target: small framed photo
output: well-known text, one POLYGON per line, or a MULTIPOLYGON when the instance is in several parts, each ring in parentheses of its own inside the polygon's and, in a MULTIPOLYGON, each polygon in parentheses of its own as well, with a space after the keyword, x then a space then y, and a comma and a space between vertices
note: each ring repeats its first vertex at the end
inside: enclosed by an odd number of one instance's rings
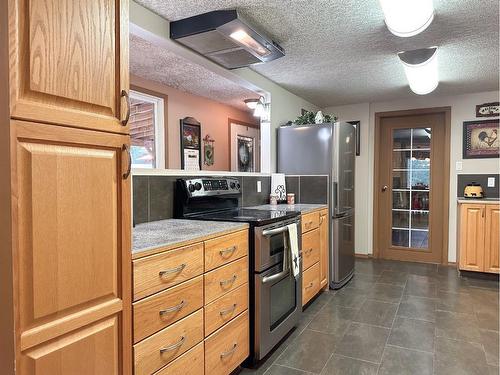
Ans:
POLYGON ((499 119, 494 120, 485 120, 467 121, 463 123, 463 159, 488 158, 500 158, 499 119))
POLYGON ((180 120, 181 155, 181 168, 187 170, 201 170, 201 124, 195 119, 191 117, 187 117, 180 120))
POLYGON ((478 105, 476 105, 476 117, 496 117, 500 116, 500 102, 493 102, 489 103, 486 103, 478 105))

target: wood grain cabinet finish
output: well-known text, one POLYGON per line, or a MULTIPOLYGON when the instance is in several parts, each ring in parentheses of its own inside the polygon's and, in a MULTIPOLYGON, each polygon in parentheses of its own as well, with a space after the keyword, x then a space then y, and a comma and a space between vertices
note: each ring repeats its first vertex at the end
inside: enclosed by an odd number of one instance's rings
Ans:
POLYGON ((209 272, 204 275, 204 292, 205 304, 207 304, 227 293, 248 282, 248 257, 244 257, 240 259, 209 272))
POLYGON ((205 272, 209 271, 223 265, 247 255, 248 253, 248 230, 238 232, 219 237, 211 240, 205 241, 205 272))
POLYGON ((182 355, 160 370, 154 373, 154 375, 200 375, 204 374, 204 344, 205 343, 201 342, 187 352, 182 355))
POLYGON ((249 316, 247 310, 234 319, 229 323, 214 333, 205 340, 205 375, 225 375, 229 374, 249 356, 249 316))
POLYGON ((119 356, 119 322, 115 315, 100 322, 89 325, 81 329, 24 352, 21 357, 20 374, 27 375, 56 375, 79 374, 112 375, 123 374, 122 369, 118 360, 119 356))
POLYGON ((308 269, 303 272, 302 283, 302 304, 303 306, 309 302, 320 290, 320 276, 319 263, 315 264, 308 269))
POLYGON ((301 218, 302 228, 301 226, 302 233, 304 233, 311 230, 319 227, 320 216, 319 211, 314 211, 316 212, 306 213, 308 214, 303 214, 301 218))
POLYGON ((462 270, 493 273, 500 273, 499 263, 500 209, 498 205, 492 204, 476 204, 469 203, 460 205, 459 240, 459 269, 462 270))
POLYGON ((320 223, 319 227, 320 245, 320 285, 322 288, 328 286, 329 268, 329 244, 329 210, 322 210, 320 213, 320 223))
MULTIPOLYGON (((122 148, 129 138, 124 136, 37 124, 13 121, 13 164, 15 168, 13 178, 17 193, 14 211, 17 239, 14 259, 15 281, 15 294, 17 301, 16 325, 19 333, 18 342, 22 351, 114 314, 122 314, 124 327, 130 327, 130 278, 131 270, 129 205, 130 201, 130 179, 122 179, 126 161, 122 148)), ((129 333, 124 332, 126 342, 130 339, 129 333)), ((117 360, 111 356, 108 361, 117 360)))
POLYGON ((320 260, 320 233, 319 228, 317 228, 308 232, 307 232, 302 235, 302 247, 303 269, 305 270, 320 260))
POLYGON ((12 118, 113 132, 128 133, 128 126, 121 126, 127 114, 127 100, 122 94, 122 90, 129 91, 128 64, 128 0, 98 0, 86 1, 64 0, 9 0, 9 44, 10 68, 10 112, 12 118))
POLYGON ((500 207, 496 205, 488 205, 484 208, 486 209, 485 220, 485 252, 484 271, 492 273, 500 273, 500 263, 499 259, 500 245, 500 207))

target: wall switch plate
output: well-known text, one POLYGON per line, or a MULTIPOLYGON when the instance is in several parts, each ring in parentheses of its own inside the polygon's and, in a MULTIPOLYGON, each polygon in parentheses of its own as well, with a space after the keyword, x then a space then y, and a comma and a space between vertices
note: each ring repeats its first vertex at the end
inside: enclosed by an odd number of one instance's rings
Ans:
POLYGON ((463 162, 459 161, 457 162, 456 163, 456 171, 461 171, 463 167, 463 162))
POLYGON ((495 187, 495 177, 488 177, 487 182, 487 186, 490 187, 495 187))
POLYGON ((262 185, 260 180, 258 180, 257 183, 257 192, 260 192, 258 193, 262 192, 262 185))

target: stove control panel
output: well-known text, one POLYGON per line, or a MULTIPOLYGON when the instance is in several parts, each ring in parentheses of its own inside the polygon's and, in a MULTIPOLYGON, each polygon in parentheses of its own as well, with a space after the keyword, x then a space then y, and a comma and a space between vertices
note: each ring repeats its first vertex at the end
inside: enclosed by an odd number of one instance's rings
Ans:
POLYGON ((235 178, 202 178, 198 179, 184 180, 186 188, 191 198, 192 197, 198 197, 219 195, 236 194, 241 194, 241 188, 239 180, 235 178))

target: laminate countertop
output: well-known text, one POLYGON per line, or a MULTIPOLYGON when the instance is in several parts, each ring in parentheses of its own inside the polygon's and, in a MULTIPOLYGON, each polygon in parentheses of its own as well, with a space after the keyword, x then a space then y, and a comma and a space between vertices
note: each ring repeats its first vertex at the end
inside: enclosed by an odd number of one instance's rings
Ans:
POLYGON ((244 207, 246 208, 264 210, 272 210, 279 211, 277 210, 288 211, 294 211, 302 213, 300 214, 305 214, 314 211, 328 208, 328 205, 322 204, 296 204, 292 205, 284 204, 273 205, 267 204, 263 205, 248 207, 244 207))
POLYGON ((248 228, 248 223, 219 222, 194 220, 174 219, 163 220, 151 222, 136 225, 132 230, 132 258, 134 259, 173 248, 184 246, 248 228))
POLYGON ((457 200, 458 204, 467 204, 465 203, 474 204, 500 204, 500 198, 481 198, 477 199, 473 198, 466 198, 458 197, 457 200))

